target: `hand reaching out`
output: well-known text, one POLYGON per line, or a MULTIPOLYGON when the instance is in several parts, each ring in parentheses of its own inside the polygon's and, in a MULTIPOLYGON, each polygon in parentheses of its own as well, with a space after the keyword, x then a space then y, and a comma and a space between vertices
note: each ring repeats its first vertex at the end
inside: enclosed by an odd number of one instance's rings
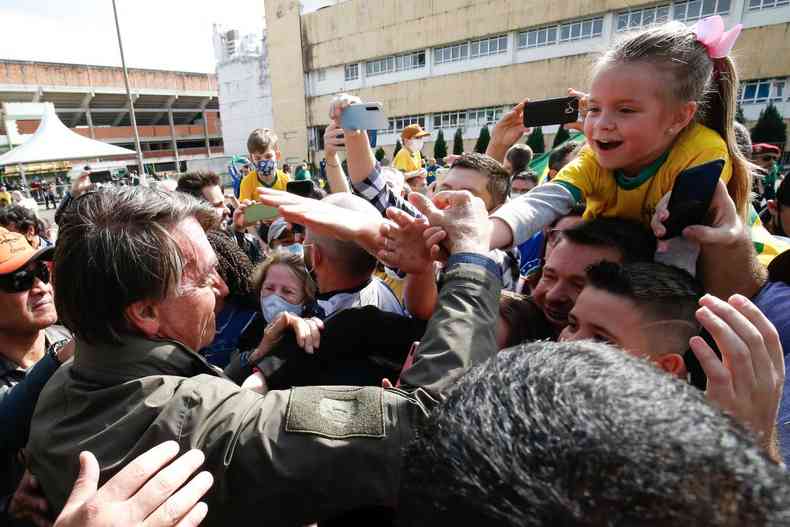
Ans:
POLYGON ((524 109, 530 100, 524 99, 501 118, 496 124, 493 129, 491 139, 491 145, 486 153, 501 162, 504 158, 504 155, 508 148, 517 142, 526 134, 531 131, 523 125, 524 109))
POLYGON ((697 312, 698 321, 709 331, 722 355, 721 362, 702 337, 693 337, 690 341, 691 348, 709 378, 706 393, 707 398, 756 434, 761 444, 770 451, 785 375, 783 351, 776 329, 752 302, 740 295, 734 295, 726 302, 708 294, 699 301, 702 306, 697 312))
POLYGON ((409 200, 428 220, 431 227, 425 230, 424 237, 431 252, 431 258, 438 259, 441 254, 440 243, 451 254, 466 252, 486 255, 489 251, 491 228, 485 203, 467 191, 444 191, 435 195, 432 201, 417 193, 409 194, 409 200))
POLYGON ((409 274, 420 274, 433 271, 433 262, 431 258, 430 251, 425 244, 424 233, 430 226, 426 218, 416 218, 398 209, 390 207, 386 210, 387 217, 395 223, 382 223, 380 231, 384 239, 384 248, 378 252, 377 257, 388 266, 409 274))
POLYGON ((212 485, 213 479, 210 473, 204 471, 189 479, 204 461, 204 454, 198 450, 191 450, 172 462, 179 450, 179 445, 174 441, 167 441, 140 455, 98 489, 99 467, 97 460, 90 452, 81 452, 80 457, 80 472, 70 496, 55 523, 55 527, 113 527, 145 525, 150 527, 177 526, 196 526, 204 519, 208 510, 206 504, 199 501, 212 485))
POLYGON ((265 357, 282 338, 286 331, 290 329, 294 332, 298 345, 308 353, 312 355, 320 346, 320 333, 324 328, 323 322, 317 318, 303 318, 291 313, 283 312, 278 315, 266 328, 258 347, 248 358, 248 363, 255 364, 265 357))

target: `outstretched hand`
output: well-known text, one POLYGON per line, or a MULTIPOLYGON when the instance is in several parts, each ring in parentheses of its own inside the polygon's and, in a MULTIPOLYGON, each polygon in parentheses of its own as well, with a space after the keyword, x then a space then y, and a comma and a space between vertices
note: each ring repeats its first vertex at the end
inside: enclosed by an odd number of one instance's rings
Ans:
POLYGON ((772 453, 773 434, 783 387, 785 374, 783 350, 776 329, 752 302, 740 295, 734 295, 726 302, 711 295, 707 295, 700 300, 701 307, 697 312, 697 319, 709 332, 715 341, 722 356, 721 362, 707 343, 700 337, 690 338, 690 345, 708 378, 706 397, 755 433, 763 446, 772 453))
POLYGON ((382 217, 366 214, 343 208, 321 201, 296 195, 291 193, 259 187, 258 191, 261 202, 267 205, 278 207, 281 215, 286 221, 304 226, 319 235, 346 241, 352 241, 357 243, 374 256, 384 247, 383 238, 379 232, 381 223, 385 221, 382 217))
POLYGON ((424 237, 432 259, 440 259, 443 247, 450 254, 467 252, 486 255, 489 251, 491 232, 491 226, 488 220, 488 212, 484 202, 467 191, 444 191, 435 195, 432 201, 417 193, 409 194, 409 200, 428 220, 431 227, 425 230, 424 237))
POLYGON ((520 140, 524 135, 529 133, 530 129, 524 126, 523 122, 524 116, 524 109, 530 100, 524 99, 501 118, 496 124, 493 129, 491 139, 486 154, 501 162, 504 160, 504 156, 508 148, 520 140))
POLYGON ((201 472, 189 481, 190 476, 201 466, 205 458, 200 450, 191 450, 172 462, 179 450, 179 445, 174 441, 168 441, 157 446, 140 455, 97 490, 100 470, 96 458, 89 452, 81 452, 80 457, 80 472, 70 496, 55 523, 55 527, 114 527, 143 525, 152 527, 177 526, 196 526, 204 519, 208 510, 207 504, 199 501, 212 485, 214 477, 208 472, 201 472))
POLYGON ((424 233, 430 226, 426 218, 416 218, 398 209, 391 207, 386 210, 386 215, 393 223, 382 223, 380 232, 384 239, 384 248, 378 252, 377 257, 388 266, 409 274, 420 274, 433 271, 433 261, 429 249, 425 246, 424 233))

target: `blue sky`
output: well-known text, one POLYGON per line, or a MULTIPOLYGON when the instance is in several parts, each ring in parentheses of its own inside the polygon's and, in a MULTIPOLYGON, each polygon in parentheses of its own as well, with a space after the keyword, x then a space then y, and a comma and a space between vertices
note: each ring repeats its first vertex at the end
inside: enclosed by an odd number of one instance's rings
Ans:
MULTIPOLYGON (((261 31, 264 12, 263 0, 117 0, 127 66, 135 67, 202 72, 214 72, 214 55, 212 42, 213 24, 218 22, 228 28, 238 28, 244 33, 261 31)), ((111 0, 0 0, 0 58, 5 59, 94 64, 120 66, 111 0)))

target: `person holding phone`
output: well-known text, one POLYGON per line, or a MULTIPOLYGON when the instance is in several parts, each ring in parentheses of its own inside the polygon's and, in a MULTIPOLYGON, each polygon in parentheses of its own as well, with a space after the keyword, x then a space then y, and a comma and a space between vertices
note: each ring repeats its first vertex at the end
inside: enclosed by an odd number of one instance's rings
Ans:
MULTIPOLYGON (((745 215, 748 207, 751 175, 746 160, 737 148, 732 130, 737 87, 737 74, 728 52, 740 28, 724 33, 721 17, 710 17, 690 28, 680 23, 670 23, 635 34, 618 44, 604 55, 594 69, 590 93, 579 102, 584 115, 584 130, 588 143, 581 151, 579 157, 562 169, 552 182, 540 186, 526 196, 508 203, 492 215, 493 230, 492 247, 508 247, 522 243, 544 226, 566 213, 579 201, 586 201, 585 219, 602 216, 636 220, 649 225, 660 202, 671 190, 678 175, 685 170, 719 158, 725 162, 720 178, 726 183, 740 214, 745 215)), ((530 111, 528 101, 523 101, 505 120, 518 121, 518 117, 530 111)), ((519 134, 523 129, 523 122, 515 122, 519 134)))

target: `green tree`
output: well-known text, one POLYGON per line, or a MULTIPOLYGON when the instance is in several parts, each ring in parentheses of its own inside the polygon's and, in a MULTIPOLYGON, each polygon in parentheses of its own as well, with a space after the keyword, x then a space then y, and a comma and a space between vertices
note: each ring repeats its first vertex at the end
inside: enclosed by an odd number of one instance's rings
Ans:
POLYGON ((487 148, 490 141, 490 133, 487 126, 483 126, 480 131, 480 133, 474 148, 474 151, 478 153, 484 154, 487 148))
POLYGON ((558 131, 554 137, 552 145, 552 149, 558 146, 570 138, 570 134, 567 129, 566 129, 561 125, 558 131))
POLYGON ((773 103, 770 103, 764 110, 760 112, 758 119, 754 127, 751 131, 751 138, 753 143, 768 143, 775 144, 783 149, 787 139, 787 130, 783 118, 773 103))
POLYGON ((463 133, 460 127, 456 130, 453 141, 453 154, 457 155, 461 155, 464 151, 463 138, 463 133))
POLYGON ((745 125, 746 121, 745 117, 743 113, 742 106, 738 104, 736 109, 735 120, 740 123, 745 125))
POLYGON ((436 162, 441 162, 447 155, 447 145, 442 130, 439 130, 436 140, 434 144, 434 158, 438 161, 436 162))
POLYGON ((526 143, 532 149, 533 153, 537 154, 545 152, 545 142, 543 133, 541 127, 536 127, 532 131, 527 138, 526 143))
POLYGON ((401 149, 402 147, 400 140, 396 140, 396 144, 393 153, 393 160, 395 157, 401 149))
POLYGON ((381 147, 378 147, 375 153, 375 158, 380 162, 385 158, 386 154, 385 150, 381 147))

